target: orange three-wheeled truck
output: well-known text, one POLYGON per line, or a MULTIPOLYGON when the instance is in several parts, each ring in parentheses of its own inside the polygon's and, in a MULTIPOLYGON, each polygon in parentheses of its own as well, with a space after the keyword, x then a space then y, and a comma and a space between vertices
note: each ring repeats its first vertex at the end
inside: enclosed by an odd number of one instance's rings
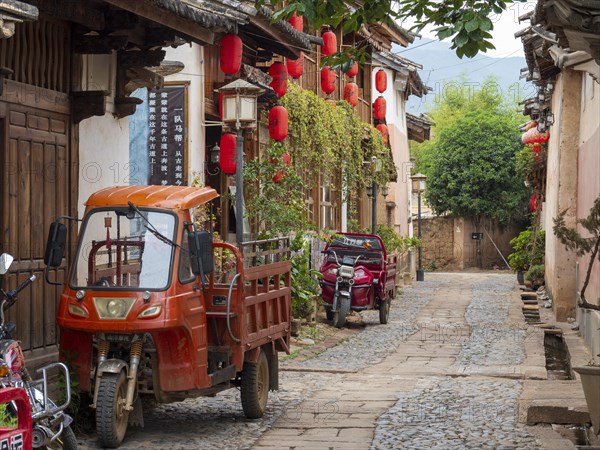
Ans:
MULTIPOLYGON (((218 195, 212 188, 164 186, 127 186, 108 188, 97 192, 88 199, 77 246, 57 315, 61 353, 76 370, 80 388, 91 395, 99 438, 104 447, 117 447, 122 442, 129 422, 142 423, 141 396, 150 396, 159 402, 171 402, 197 396, 209 395, 236 386, 240 386, 243 411, 248 418, 260 418, 266 409, 268 390, 278 389, 278 351, 289 352, 290 328, 290 261, 280 261, 253 267, 246 267, 239 249, 227 243, 213 243, 210 232, 196 230, 191 209, 204 205, 218 195), (214 252, 229 251, 234 263, 230 281, 217 280, 214 271, 214 252)), ((58 220, 51 225, 45 257, 47 267, 58 267, 63 259, 67 232, 64 224, 58 220)))

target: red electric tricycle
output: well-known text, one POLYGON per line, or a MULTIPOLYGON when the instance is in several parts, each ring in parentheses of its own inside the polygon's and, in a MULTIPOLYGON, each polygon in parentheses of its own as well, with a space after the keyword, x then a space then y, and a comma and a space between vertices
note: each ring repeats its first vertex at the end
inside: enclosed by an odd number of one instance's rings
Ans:
POLYGON ((345 325, 346 317, 351 310, 356 311, 379 309, 380 324, 384 324, 388 322, 390 303, 395 294, 396 257, 387 255, 383 242, 379 236, 370 234, 348 233, 337 233, 324 249, 325 259, 320 269, 322 276, 321 282, 322 294, 328 319, 333 321, 335 327, 340 328, 345 325))
MULTIPOLYGON (((91 407, 95 409, 97 433, 102 446, 112 448, 120 445, 129 424, 143 425, 141 397, 149 397, 161 404, 198 396, 211 396, 225 389, 240 387, 243 412, 249 418, 259 418, 264 414, 269 390, 278 389, 278 351, 289 352, 291 315, 290 310, 290 260, 273 258, 258 266, 246 266, 238 248, 226 243, 213 243, 211 232, 196 230, 192 211, 219 196, 215 190, 207 187, 149 186, 124 186, 99 190, 88 199, 75 253, 57 314, 61 354, 69 357, 81 389, 91 396, 91 407), (231 263, 227 279, 215 277, 216 256, 228 253, 231 263)), ((47 266, 59 267, 63 258, 67 232, 64 224, 57 220, 51 226, 45 258, 47 266)))

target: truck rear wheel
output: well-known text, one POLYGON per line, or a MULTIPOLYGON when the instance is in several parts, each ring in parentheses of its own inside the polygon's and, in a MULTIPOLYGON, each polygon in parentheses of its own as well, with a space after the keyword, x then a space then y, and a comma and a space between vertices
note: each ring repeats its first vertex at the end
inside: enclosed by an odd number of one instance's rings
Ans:
POLYGON ((263 350, 261 349, 257 363, 244 362, 241 378, 241 398, 242 406, 245 416, 250 419, 257 419, 263 416, 267 405, 269 385, 269 368, 267 359, 263 350))
POLYGON ((127 385, 126 373, 122 372, 118 374, 110 373, 103 373, 100 383, 96 407, 96 426, 99 439, 103 447, 111 448, 115 448, 119 446, 123 440, 127 429, 129 412, 125 408, 127 385))

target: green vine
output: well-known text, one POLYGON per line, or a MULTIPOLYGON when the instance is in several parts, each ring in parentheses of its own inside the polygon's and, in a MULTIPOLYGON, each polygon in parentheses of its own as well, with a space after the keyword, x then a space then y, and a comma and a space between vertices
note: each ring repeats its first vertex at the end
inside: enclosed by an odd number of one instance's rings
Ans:
POLYGON ((375 181, 381 186, 389 182, 395 170, 389 149, 384 143, 380 133, 371 125, 363 122, 346 101, 339 101, 334 105, 317 96, 314 92, 301 89, 297 84, 291 84, 280 103, 287 108, 289 117, 289 131, 288 142, 294 158, 296 171, 303 176, 309 186, 314 186, 318 181, 319 174, 326 180, 330 180, 330 187, 343 190, 347 201, 375 181), (377 157, 381 171, 375 172, 374 168, 362 163, 377 157))
POLYGON ((286 142, 272 142, 260 157, 246 163, 244 170, 247 215, 255 224, 262 237, 314 229, 315 225, 309 222, 305 193, 321 183, 344 193, 344 200, 350 204, 350 211, 354 211, 352 202, 374 181, 381 185, 388 183, 395 171, 389 148, 384 143, 379 130, 362 121, 346 101, 339 101, 334 105, 324 100, 311 91, 305 90, 292 83, 280 103, 288 109, 289 123, 289 133, 286 142), (287 152, 291 157, 291 167, 286 167, 282 155, 287 152), (372 161, 374 156, 378 160, 376 172, 375 165, 363 163, 372 161), (286 175, 274 181, 278 172, 286 175))

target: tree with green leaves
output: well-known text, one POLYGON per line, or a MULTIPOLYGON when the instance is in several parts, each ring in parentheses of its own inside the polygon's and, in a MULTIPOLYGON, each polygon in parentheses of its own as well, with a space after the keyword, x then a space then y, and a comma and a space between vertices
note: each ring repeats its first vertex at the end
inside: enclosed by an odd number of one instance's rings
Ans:
MULTIPOLYGON (((413 30, 418 32, 428 25, 435 26, 434 30, 440 40, 451 38, 453 48, 459 57, 473 57, 479 52, 495 48, 491 41, 492 37, 493 23, 490 17, 505 11, 510 4, 515 2, 511 0, 399 0, 366 0, 359 2, 348 2, 341 0, 296 0, 286 4, 281 0, 256 0, 257 7, 267 4, 274 6, 276 10, 272 20, 288 19, 294 12, 305 17, 316 28, 326 25, 337 27, 340 23, 344 32, 357 31, 364 25, 370 25, 380 22, 389 24, 394 21, 402 22, 408 18, 416 20, 413 30)), ((347 56, 347 52, 336 56, 343 59, 347 56)))
POLYGON ((515 156, 522 147, 518 126, 519 118, 513 105, 507 104, 494 88, 494 80, 490 80, 478 91, 459 89, 438 102, 431 113, 434 123, 433 139, 417 150, 418 166, 428 177, 426 195, 427 202, 436 214, 472 218, 479 230, 481 219, 488 218, 505 225, 510 219, 521 218, 528 191, 516 170, 515 156))

